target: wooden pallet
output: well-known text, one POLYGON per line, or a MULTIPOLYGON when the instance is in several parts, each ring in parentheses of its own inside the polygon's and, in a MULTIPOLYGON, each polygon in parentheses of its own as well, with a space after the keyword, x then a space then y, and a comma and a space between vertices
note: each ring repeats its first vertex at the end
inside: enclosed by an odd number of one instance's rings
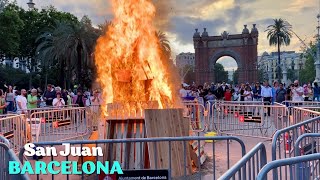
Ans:
MULTIPOLYGON (((119 161, 123 169, 145 169, 149 168, 148 154, 147 149, 147 143, 139 142, 135 143, 123 143, 109 144, 105 145, 105 151, 104 153, 105 161, 119 161)), ((144 119, 128 119, 126 120, 107 120, 108 126, 107 139, 118 139, 139 138, 146 138, 145 132, 144 119)))

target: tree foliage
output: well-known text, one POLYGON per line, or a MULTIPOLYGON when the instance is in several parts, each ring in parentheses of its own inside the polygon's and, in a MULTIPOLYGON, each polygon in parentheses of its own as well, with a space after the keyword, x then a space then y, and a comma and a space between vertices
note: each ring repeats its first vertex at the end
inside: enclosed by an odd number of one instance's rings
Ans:
POLYGON ((280 59, 280 47, 283 45, 287 46, 291 44, 290 43, 292 35, 292 27, 287 21, 280 18, 281 19, 274 19, 274 24, 269 25, 267 28, 267 37, 269 40, 269 45, 271 46, 273 45, 278 47, 278 68, 277 75, 280 82, 281 77, 281 73, 280 64, 281 64, 280 59))
POLYGON ((12 4, 11 5, 7 5, 0 14, 0 57, 7 56, 7 57, 12 56, 19 55, 20 36, 19 32, 20 30, 24 25, 24 24, 19 15, 19 9, 16 5, 12 4))
POLYGON ((218 82, 227 82, 228 80, 228 72, 224 70, 224 69, 223 65, 219 63, 215 63, 214 69, 215 81, 218 82))
POLYGON ((315 65, 314 66, 315 61, 313 57, 313 56, 315 54, 316 54, 316 46, 311 44, 311 45, 310 53, 308 53, 305 53, 306 59, 304 68, 300 70, 299 74, 299 78, 300 82, 304 83, 313 82, 315 79, 316 74, 315 65), (314 53, 313 54, 309 54, 312 53, 314 53))

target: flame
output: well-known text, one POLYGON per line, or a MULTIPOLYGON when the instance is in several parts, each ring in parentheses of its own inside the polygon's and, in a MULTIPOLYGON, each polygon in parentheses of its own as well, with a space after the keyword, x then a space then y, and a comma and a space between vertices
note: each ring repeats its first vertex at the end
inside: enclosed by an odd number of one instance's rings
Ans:
POLYGON ((143 102, 156 102, 158 108, 163 108, 173 106, 172 89, 169 84, 169 74, 166 65, 163 60, 163 56, 159 42, 153 22, 156 10, 151 0, 111 0, 114 13, 114 18, 105 35, 100 37, 97 42, 95 53, 95 63, 97 67, 98 79, 102 89, 102 95, 104 100, 103 111, 104 115, 108 116, 108 110, 107 105, 111 103, 118 103, 122 104, 123 111, 133 111, 144 108, 143 102))

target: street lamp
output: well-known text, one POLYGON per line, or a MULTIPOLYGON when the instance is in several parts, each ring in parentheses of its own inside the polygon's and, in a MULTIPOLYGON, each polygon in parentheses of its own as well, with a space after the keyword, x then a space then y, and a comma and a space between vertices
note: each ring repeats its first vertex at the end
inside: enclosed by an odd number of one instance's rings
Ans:
POLYGON ((299 83, 300 81, 300 73, 302 69, 303 64, 302 59, 299 59, 299 61, 298 65, 299 65, 298 77, 299 83))
POLYGON ((29 0, 29 2, 27 4, 30 9, 34 9, 35 3, 34 4, 33 0, 29 0))

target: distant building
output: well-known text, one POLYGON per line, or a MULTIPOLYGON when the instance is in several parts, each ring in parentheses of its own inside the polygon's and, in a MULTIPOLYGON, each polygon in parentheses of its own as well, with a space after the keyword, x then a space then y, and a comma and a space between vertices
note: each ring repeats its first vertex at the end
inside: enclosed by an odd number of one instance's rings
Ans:
MULTIPOLYGON (((263 73, 263 78, 269 80, 269 82, 273 82, 275 79, 279 79, 277 77, 278 54, 278 52, 271 52, 270 54, 266 52, 265 52, 260 56, 258 58, 258 67, 263 73)), ((297 53, 294 51, 284 51, 280 53, 280 59, 282 71, 281 73, 283 72, 284 64, 287 71, 291 70, 298 74, 299 70, 304 68, 306 59, 303 57, 302 53, 297 53)))
POLYGON ((26 58, 22 59, 20 59, 17 57, 12 60, 12 59, 5 58, 0 61, 0 66, 1 64, 6 67, 10 67, 15 69, 19 69, 27 73, 30 73, 30 69, 28 67, 28 63, 29 65, 31 60, 26 58))
POLYGON ((180 54, 176 56, 176 65, 179 69, 183 68, 187 65, 191 65, 193 68, 195 65, 195 54, 193 53, 187 52, 189 53, 180 53, 180 54))

